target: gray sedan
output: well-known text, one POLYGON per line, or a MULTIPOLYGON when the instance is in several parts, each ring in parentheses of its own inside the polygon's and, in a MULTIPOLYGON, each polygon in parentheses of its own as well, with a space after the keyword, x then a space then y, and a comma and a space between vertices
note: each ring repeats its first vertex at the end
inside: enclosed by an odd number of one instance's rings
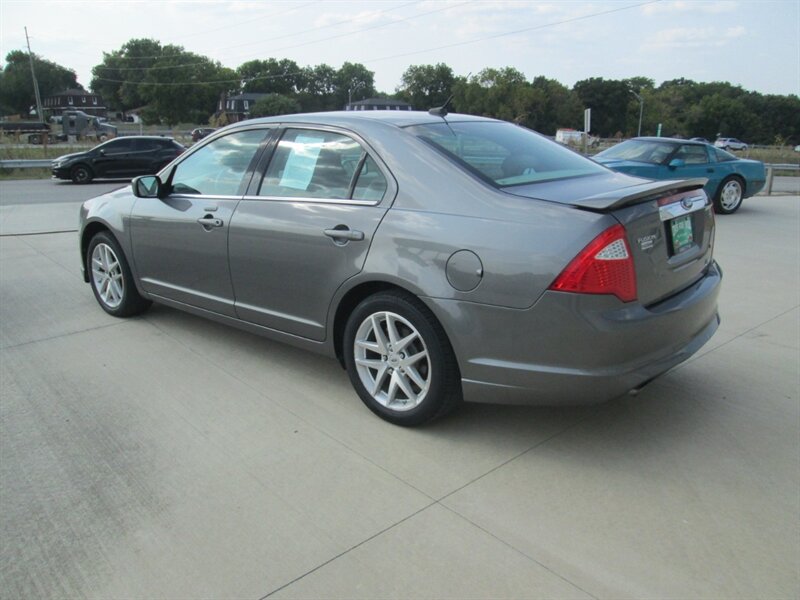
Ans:
POLYGON ((688 358, 710 338, 718 327, 717 299, 722 274, 712 257, 715 219, 701 179, 655 182, 615 173, 527 129, 501 121, 440 112, 372 111, 296 115, 246 121, 215 132, 154 176, 139 177, 129 187, 87 201, 81 209, 80 246, 84 275, 104 311, 122 318, 142 312, 154 301, 338 358, 366 406, 391 423, 414 426, 447 413, 462 401, 556 405, 601 402, 638 388, 688 358))

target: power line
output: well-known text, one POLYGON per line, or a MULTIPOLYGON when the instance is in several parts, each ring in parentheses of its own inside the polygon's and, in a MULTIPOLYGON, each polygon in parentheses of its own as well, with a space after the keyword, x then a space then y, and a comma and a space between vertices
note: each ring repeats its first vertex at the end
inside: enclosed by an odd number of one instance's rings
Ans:
MULTIPOLYGON (((499 33, 459 42, 408 52, 362 61, 367 64, 444 49, 461 46, 498 38, 552 27, 624 11, 651 4, 662 2, 664 0, 647 0, 647 1, 607 10, 524 28, 499 33)), ((305 70, 273 75, 213 81, 193 82, 141 82, 100 78, 96 80, 116 83, 125 83, 160 86, 176 86, 199 85, 226 83, 246 82, 294 76, 305 72, 305 70)), ((352 32, 348 35, 360 32, 352 32)))
MULTIPOLYGON (((353 31, 347 32, 279 48, 270 51, 270 53, 301 47, 348 36, 412 20, 435 13, 454 8, 469 3, 465 1, 458 4, 443 7, 386 23, 381 23, 353 31)), ((203 62, 193 62, 174 65, 168 65, 148 67, 105 67, 99 64, 96 68, 119 71, 156 70, 172 69, 207 64, 203 62)), ((355 21, 355 19, 346 19, 317 29, 322 29, 355 21)), ((383 14, 418 2, 410 2, 375 14, 383 14)), ((271 39, 271 41, 296 36, 292 33, 271 39)), ((241 46, 239 45, 220 49, 228 49, 241 46)), ((242 45, 252 45, 252 43, 242 45)))
MULTIPOLYGON (((307 28, 300 31, 291 32, 278 36, 270 37, 270 41, 279 40, 333 27, 354 22, 358 18, 349 18, 312 28, 307 28)), ((372 14, 380 15, 395 11, 411 5, 420 3, 422 0, 415 0, 372 14)), ((154 59, 162 58, 160 54, 150 56, 136 56, 132 57, 120 56, 115 58, 123 60, 154 59)), ((219 48, 220 51, 225 50, 263 43, 263 39, 258 41, 241 44, 219 48)), ((145 69, 149 67, 122 67, 118 68, 108 67, 102 67, 121 71, 128 70, 145 69)), ((290 10, 298 10, 316 2, 309 2, 290 10)), ((291 11, 285 11, 274 15, 266 15, 276 17, 291 11)), ((186 64, 177 66, 191 66, 198 63, 188 63, 186 64)))

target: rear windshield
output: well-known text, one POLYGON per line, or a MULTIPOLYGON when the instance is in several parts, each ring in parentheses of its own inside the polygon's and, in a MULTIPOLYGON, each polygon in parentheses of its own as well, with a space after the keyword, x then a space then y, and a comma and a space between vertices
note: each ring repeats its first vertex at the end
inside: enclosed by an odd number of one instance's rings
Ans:
POLYGON ((676 149, 676 145, 670 142, 666 142, 645 140, 628 140, 601 152, 594 157, 597 159, 611 159, 624 160, 655 164, 662 164, 665 159, 676 149))
POLYGON ((590 175, 605 172, 604 168, 576 153, 526 128, 503 122, 446 122, 407 127, 409 131, 430 144, 465 169, 496 187, 522 185, 558 179, 590 175))

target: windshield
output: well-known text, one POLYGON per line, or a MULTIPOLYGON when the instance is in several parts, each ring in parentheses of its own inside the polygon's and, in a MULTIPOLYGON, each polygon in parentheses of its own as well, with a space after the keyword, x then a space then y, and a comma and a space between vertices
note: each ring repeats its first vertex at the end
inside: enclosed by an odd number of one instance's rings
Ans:
POLYGON ((446 122, 408 127, 410 131, 456 162, 460 166, 496 187, 521 185, 564 178, 583 176, 605 172, 604 168, 576 153, 526 128, 503 122, 446 122))
POLYGON ((637 140, 627 140, 613 147, 603 151, 595 155, 595 159, 604 159, 625 160, 655 164, 662 164, 667 157, 675 150, 676 145, 668 142, 637 140))

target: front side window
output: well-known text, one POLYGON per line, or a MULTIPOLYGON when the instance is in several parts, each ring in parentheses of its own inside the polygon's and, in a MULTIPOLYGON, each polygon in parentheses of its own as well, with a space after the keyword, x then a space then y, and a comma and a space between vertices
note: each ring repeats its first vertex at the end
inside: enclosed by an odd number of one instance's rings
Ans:
MULTIPOLYGON (((361 161, 366 155, 360 144, 347 136, 324 131, 295 129, 288 129, 279 142, 258 192, 260 196, 338 199, 349 199, 356 172, 360 165, 364 180, 364 191, 379 178, 383 179, 383 191, 385 192, 385 180, 374 162, 369 177, 373 178, 368 182, 365 170, 368 160, 361 161)), ((377 188, 373 188, 372 195, 377 195, 377 188)))
POLYGON ((605 169, 592 161, 523 127, 503 122, 444 122, 409 127, 408 130, 453 160, 458 165, 496 187, 522 185, 558 179, 604 173, 605 169))
POLYGON ((235 132, 217 139, 193 153, 177 165, 171 180, 172 194, 193 194, 220 196, 242 195, 245 183, 244 178, 249 166, 266 134, 265 129, 235 132))

